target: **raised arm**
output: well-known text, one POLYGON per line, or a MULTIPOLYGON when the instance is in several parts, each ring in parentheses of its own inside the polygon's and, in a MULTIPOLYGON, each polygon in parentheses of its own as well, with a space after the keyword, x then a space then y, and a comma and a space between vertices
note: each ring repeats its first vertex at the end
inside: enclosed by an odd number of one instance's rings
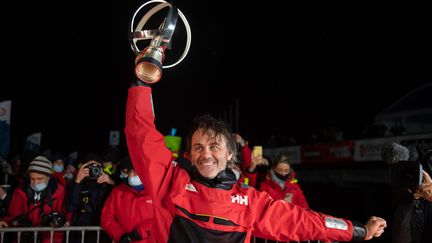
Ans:
POLYGON ((142 180, 144 185, 150 192, 154 200, 161 199, 166 195, 172 176, 172 171, 173 167, 171 162, 172 152, 165 146, 164 137, 156 129, 154 122, 155 118, 153 110, 153 105, 151 95, 151 87, 137 86, 129 88, 126 112, 126 124, 125 131, 128 150, 134 167, 137 173, 142 180))

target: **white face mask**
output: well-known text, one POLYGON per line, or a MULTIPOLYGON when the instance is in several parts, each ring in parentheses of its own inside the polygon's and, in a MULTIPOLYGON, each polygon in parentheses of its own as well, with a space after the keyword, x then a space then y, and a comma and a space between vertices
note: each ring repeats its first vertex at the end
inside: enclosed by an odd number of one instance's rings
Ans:
POLYGON ((128 174, 123 172, 121 172, 119 176, 121 179, 124 179, 128 177, 128 174))
POLYGON ((30 185, 30 186, 34 191, 38 192, 42 191, 47 187, 47 183, 43 182, 35 185, 30 185))
POLYGON ((73 179, 74 175, 71 173, 65 173, 65 178, 69 180, 72 179, 73 179))
POLYGON ((53 168, 54 171, 58 172, 62 172, 64 170, 64 166, 62 165, 54 165, 53 168))
POLYGON ((142 183, 139 177, 137 176, 129 176, 128 178, 128 182, 130 186, 137 186, 142 185, 142 183))

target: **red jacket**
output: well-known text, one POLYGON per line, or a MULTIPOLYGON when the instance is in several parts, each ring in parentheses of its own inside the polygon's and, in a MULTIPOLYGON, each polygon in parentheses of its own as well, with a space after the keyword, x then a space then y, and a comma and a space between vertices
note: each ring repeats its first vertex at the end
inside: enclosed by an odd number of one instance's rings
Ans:
POLYGON ((252 159, 252 153, 250 149, 247 145, 246 145, 242 147, 240 153, 241 153, 242 161, 242 165, 241 163, 242 168, 242 172, 243 174, 241 178, 242 182, 253 187, 255 187, 257 178, 257 173, 250 173, 248 170, 248 168, 252 162, 251 157, 252 159))
POLYGON ((130 233, 137 229, 143 240, 139 241, 132 241, 135 242, 142 242, 140 243, 148 242, 148 237, 149 235, 153 217, 153 212, 152 201, 149 194, 144 190, 139 192, 124 183, 114 187, 114 188, 107 199, 102 210, 101 219, 101 226, 116 243, 124 233, 130 233))
MULTIPOLYGON (((51 190, 51 198, 52 206, 49 205, 48 199, 42 200, 42 202, 34 203, 29 203, 27 193, 31 194, 33 191, 29 187, 29 183, 28 181, 14 191, 9 207, 7 216, 3 220, 7 222, 12 227, 12 221, 21 215, 26 215, 31 222, 33 227, 42 226, 47 226, 42 223, 42 215, 55 211, 59 212, 66 216, 70 223, 71 214, 66 212, 64 204, 65 194, 65 188, 63 184, 59 183, 53 178, 51 178, 47 189, 43 190, 51 190), (41 213, 41 203, 43 204, 43 209, 41 213)), ((53 238, 53 243, 63 243, 64 232, 55 232, 53 238)), ((50 243, 50 232, 41 232, 41 238, 43 243, 50 243)))
POLYGON ((299 207, 281 200, 274 200, 266 193, 260 192, 251 187, 242 186, 239 182, 228 189, 224 189, 207 186, 191 178, 191 174, 171 160, 172 156, 171 152, 166 148, 163 135, 158 132, 155 127, 150 88, 140 86, 129 89, 126 113, 126 125, 125 130, 128 148, 134 167, 138 175, 143 179, 144 185, 150 191, 155 212, 155 218, 151 238, 152 242, 250 242, 252 233, 259 237, 282 241, 316 240, 327 241, 349 241, 353 235, 353 225, 350 221, 333 217, 299 207))
POLYGON ((52 177, 56 178, 56 180, 60 183, 64 185, 66 185, 66 180, 64 176, 65 176, 65 171, 59 172, 55 172, 55 170, 52 174, 52 177))
POLYGON ((300 187, 297 183, 297 180, 293 177, 286 180, 285 185, 285 190, 279 184, 275 182, 268 176, 267 179, 260 184, 259 190, 267 192, 273 199, 278 200, 282 200, 291 201, 291 203, 307 209, 310 208, 306 200, 303 192, 300 187), (291 199, 286 199, 290 196, 291 199))

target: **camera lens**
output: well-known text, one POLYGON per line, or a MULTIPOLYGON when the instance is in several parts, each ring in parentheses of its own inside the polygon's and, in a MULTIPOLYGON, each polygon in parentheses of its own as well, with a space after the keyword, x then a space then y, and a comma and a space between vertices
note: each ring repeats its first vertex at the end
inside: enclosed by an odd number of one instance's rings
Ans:
POLYGON ((97 167, 93 167, 92 170, 92 174, 95 175, 99 175, 100 173, 100 169, 97 167))

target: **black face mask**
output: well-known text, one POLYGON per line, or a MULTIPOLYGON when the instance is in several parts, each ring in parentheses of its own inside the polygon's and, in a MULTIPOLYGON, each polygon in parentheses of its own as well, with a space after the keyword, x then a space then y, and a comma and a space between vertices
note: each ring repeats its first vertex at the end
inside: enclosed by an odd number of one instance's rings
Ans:
POLYGON ((291 173, 285 174, 287 175, 282 175, 278 173, 275 171, 273 171, 276 177, 283 181, 285 181, 289 178, 290 174, 291 173))

